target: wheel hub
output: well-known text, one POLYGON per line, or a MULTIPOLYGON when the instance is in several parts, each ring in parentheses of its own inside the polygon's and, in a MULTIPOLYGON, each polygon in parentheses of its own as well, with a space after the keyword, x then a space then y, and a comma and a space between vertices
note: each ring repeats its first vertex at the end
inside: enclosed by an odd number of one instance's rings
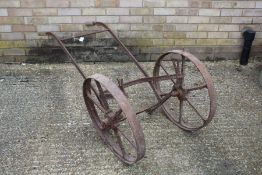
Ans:
POLYGON ((178 84, 174 84, 172 90, 171 95, 175 97, 179 98, 179 100, 184 100, 187 94, 186 90, 184 90, 181 83, 176 83, 178 84))
POLYGON ((103 119, 101 123, 102 123, 102 129, 112 129, 116 128, 116 124, 119 122, 117 121, 122 119, 122 117, 120 118, 117 117, 120 115, 117 115, 111 110, 109 111, 105 114, 105 119, 103 119))

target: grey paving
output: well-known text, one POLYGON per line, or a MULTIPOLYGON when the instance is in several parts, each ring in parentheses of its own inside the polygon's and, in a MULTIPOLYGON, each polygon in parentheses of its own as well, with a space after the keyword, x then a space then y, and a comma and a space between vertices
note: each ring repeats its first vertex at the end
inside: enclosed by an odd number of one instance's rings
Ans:
MULTIPOLYGON (((262 89, 259 85, 259 72, 262 66, 261 62, 253 62, 239 71, 237 61, 222 61, 220 62, 205 62, 213 77, 218 96, 218 107, 216 115, 210 124, 205 128, 193 134, 184 132, 172 124, 158 111, 154 112, 151 116, 145 113, 140 121, 145 135, 147 147, 146 157, 132 166, 126 166, 119 162, 111 152, 103 145, 94 128, 86 110, 82 96, 82 84, 83 80, 71 64, 33 65, 0 65, 0 151, 0 174, 98 174, 153 175, 161 174, 165 175, 182 174, 180 175, 193 174, 205 175, 214 174, 229 175, 233 174, 254 175, 262 174, 262 89)), ((138 71, 132 63, 103 63, 99 64, 81 64, 87 75, 101 73, 113 79, 123 75, 128 79, 141 76, 138 71)), ((154 96, 145 88, 136 90, 134 86, 133 92, 135 96, 129 99, 135 108, 142 104, 154 103, 154 96)), ((144 67, 152 73, 153 63, 143 63, 144 67)))

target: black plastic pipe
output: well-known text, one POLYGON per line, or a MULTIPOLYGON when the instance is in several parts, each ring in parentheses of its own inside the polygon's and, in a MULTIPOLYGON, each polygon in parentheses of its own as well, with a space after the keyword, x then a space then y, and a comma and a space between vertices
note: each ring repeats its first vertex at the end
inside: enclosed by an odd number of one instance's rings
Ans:
POLYGON ((244 38, 244 44, 242 54, 240 60, 240 65, 247 65, 248 63, 248 61, 249 57, 252 44, 252 43, 255 38, 255 36, 256 32, 252 29, 249 29, 245 30, 243 34, 244 38))

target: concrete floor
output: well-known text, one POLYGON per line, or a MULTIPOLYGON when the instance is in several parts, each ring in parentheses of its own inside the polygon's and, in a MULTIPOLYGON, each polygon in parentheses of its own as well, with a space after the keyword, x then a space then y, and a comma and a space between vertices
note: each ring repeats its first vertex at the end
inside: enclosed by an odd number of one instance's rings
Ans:
MULTIPOLYGON (((216 115, 208 126, 195 133, 184 132, 170 122, 158 111, 154 112, 151 116, 145 113, 140 121, 145 135, 146 143, 146 157, 132 166, 123 165, 102 143, 95 130, 86 110, 82 96, 82 78, 71 64, 44 65, 0 65, 0 151, 0 174, 99 174, 112 175, 116 174, 133 175, 156 175, 160 174, 203 175, 217 174, 226 175, 262 175, 262 89, 259 85, 258 77, 262 62, 251 63, 239 71, 237 69, 238 61, 222 61, 220 62, 205 62, 213 77, 218 97, 218 106, 216 115)), ((99 64, 81 64, 87 75, 101 73, 113 79, 124 74, 127 78, 131 79, 140 76, 133 63, 103 63, 99 64)), ((135 108, 142 103, 150 103, 155 100, 153 94, 148 93, 147 89, 135 91, 137 96, 130 99, 135 108)), ((146 70, 152 73, 153 63, 142 63, 146 70)))

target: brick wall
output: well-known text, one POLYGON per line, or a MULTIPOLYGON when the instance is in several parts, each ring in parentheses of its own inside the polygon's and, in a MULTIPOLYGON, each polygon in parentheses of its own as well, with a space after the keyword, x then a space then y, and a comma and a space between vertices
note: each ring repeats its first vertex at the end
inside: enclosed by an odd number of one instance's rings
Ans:
MULTIPOLYGON (((240 54, 243 43, 241 32, 245 27, 252 27, 257 33, 252 52, 252 56, 258 56, 262 51, 262 1, 235 1, 221 0, 217 1, 209 0, 0 0, 0 50, 1 62, 16 61, 23 61, 28 58, 46 55, 45 49, 48 37, 44 33, 48 31, 56 32, 60 36, 67 36, 74 32, 80 32, 88 29, 83 24, 88 21, 100 21, 109 24, 117 33, 124 43, 130 47, 141 60, 154 60, 161 53, 167 50, 175 48, 185 48, 203 59, 238 59, 240 54)), ((99 35, 98 38, 108 38, 103 35, 99 35)), ((86 45, 81 48, 92 47, 86 45)))

